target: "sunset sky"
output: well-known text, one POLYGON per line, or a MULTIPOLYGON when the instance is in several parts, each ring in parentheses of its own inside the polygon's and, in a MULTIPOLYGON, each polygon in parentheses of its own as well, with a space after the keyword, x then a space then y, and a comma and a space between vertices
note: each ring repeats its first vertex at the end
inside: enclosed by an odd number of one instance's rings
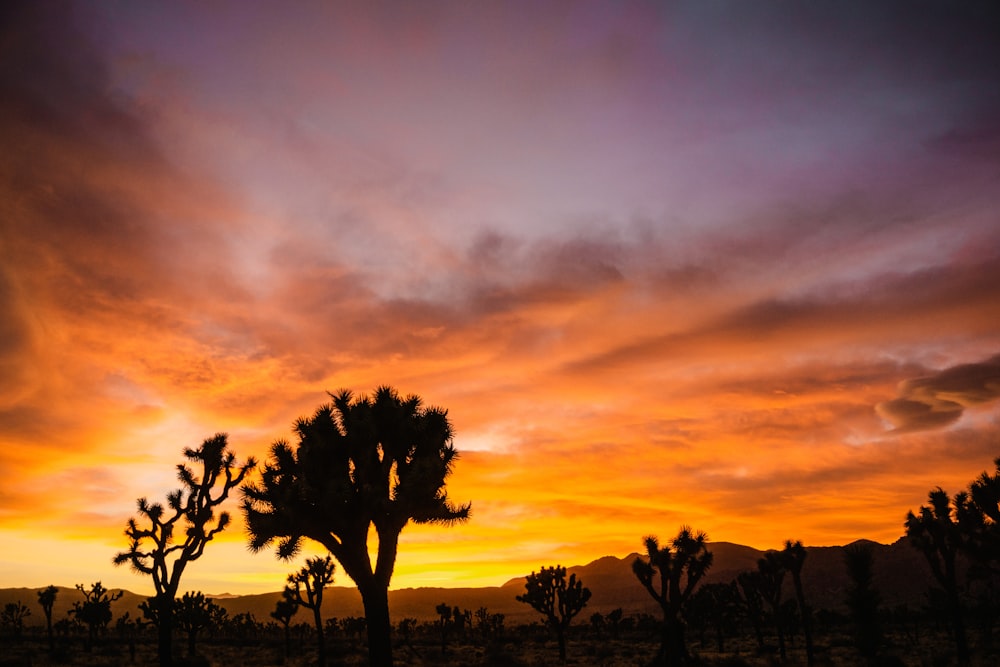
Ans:
MULTIPOLYGON (((773 549, 789 538, 818 546, 900 538, 904 519, 937 485, 956 492, 1000 457, 1000 39, 996 4, 983 2, 121 2, 14 2, 0 13, 0 587, 90 584, 152 592, 149 580, 111 564, 139 496, 159 501, 174 487, 182 450, 224 431, 239 458, 259 457, 340 387, 366 393, 385 383, 449 410, 461 456, 447 489, 454 500, 473 503, 471 522, 453 528, 410 526, 405 529, 392 587, 496 585, 541 566, 636 552, 647 533, 667 538, 685 523, 717 540, 773 549)), ((240 519, 185 574, 181 590, 240 593, 275 591, 300 564, 248 553, 240 519)))

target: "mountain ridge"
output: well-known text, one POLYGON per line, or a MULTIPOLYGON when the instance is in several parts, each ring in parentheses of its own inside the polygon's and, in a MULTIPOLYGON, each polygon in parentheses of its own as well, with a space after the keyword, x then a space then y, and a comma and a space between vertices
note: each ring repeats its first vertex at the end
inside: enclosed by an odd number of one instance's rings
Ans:
MULTIPOLYGON (((923 555, 902 538, 888 545, 861 539, 844 546, 806 547, 807 555, 802 572, 803 585, 808 603, 815 609, 845 610, 844 599, 849 581, 843 561, 843 551, 858 542, 872 545, 874 560, 874 584, 879 590, 886 610, 903 604, 916 609, 924 604, 931 580, 923 555)), ((503 613, 509 623, 529 622, 538 616, 533 610, 514 599, 523 590, 524 576, 512 578, 499 586, 470 588, 422 587, 389 590, 389 601, 393 619, 412 618, 423 621, 436 619, 435 607, 442 603, 474 611, 483 606, 493 613, 503 613)), ((568 572, 576 575, 593 594, 586 613, 606 613, 620 606, 626 614, 644 613, 659 614, 657 606, 633 574, 631 563, 640 554, 632 553, 624 557, 603 556, 586 564, 566 567, 568 572)), ((710 542, 709 547, 715 562, 701 583, 730 582, 739 572, 753 568, 766 551, 728 542, 710 542)), ((231 614, 252 613, 259 622, 268 622, 281 591, 241 595, 224 594, 213 599, 231 614)), ((363 616, 363 609, 357 589, 349 586, 328 587, 324 602, 324 617, 363 616)), ((37 588, 0 588, 0 605, 19 600, 33 610, 28 624, 44 624, 44 616, 37 602, 37 588)), ((122 598, 113 604, 113 612, 116 618, 127 611, 134 618, 140 615, 136 606, 147 597, 126 590, 122 598)), ((81 596, 74 588, 60 587, 52 618, 61 619, 81 596)), ((786 577, 786 599, 792 595, 790 577, 786 577)))

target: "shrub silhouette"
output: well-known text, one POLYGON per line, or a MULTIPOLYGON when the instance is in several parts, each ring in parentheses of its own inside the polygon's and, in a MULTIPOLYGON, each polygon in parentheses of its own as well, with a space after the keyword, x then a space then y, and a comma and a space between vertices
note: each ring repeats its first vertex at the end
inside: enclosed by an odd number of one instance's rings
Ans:
POLYGON ((566 662, 566 632, 572 620, 586 605, 591 596, 590 590, 584 587, 574 574, 566 579, 566 568, 558 565, 550 568, 542 567, 538 573, 533 572, 526 577, 526 593, 516 596, 517 601, 528 604, 544 616, 547 624, 556 636, 560 660, 566 662))
POLYGON ((373 667, 392 666, 391 629, 387 593, 397 554, 399 535, 408 522, 453 524, 469 518, 470 505, 454 506, 443 488, 458 454, 452 446, 452 430, 445 410, 423 407, 419 396, 400 397, 392 387, 378 387, 373 397, 355 397, 346 389, 332 396, 332 403, 320 407, 311 418, 301 419, 294 425, 299 444, 294 449, 284 440, 274 443, 259 484, 247 484, 243 489, 243 509, 250 534, 250 548, 256 552, 277 541, 277 557, 288 560, 298 552, 303 538, 309 538, 325 546, 355 583, 361 595, 367 621, 369 658, 373 667), (374 568, 368 548, 368 534, 373 525, 378 540, 374 568))
POLYGON ((657 661, 672 667, 683 664, 688 658, 685 637, 685 607, 695 587, 711 566, 714 557, 707 547, 707 536, 704 532, 692 533, 689 527, 683 526, 676 537, 662 547, 655 536, 645 537, 646 561, 641 556, 632 562, 633 572, 647 591, 661 607, 663 618, 661 645, 657 661), (655 580, 659 575, 658 586, 655 580))
POLYGON ((149 527, 141 527, 136 518, 129 519, 125 532, 129 540, 129 548, 114 558, 115 566, 129 563, 134 571, 152 577, 156 593, 155 601, 147 608, 157 620, 159 664, 163 667, 172 665, 173 608, 183 571, 189 563, 201 557, 208 542, 227 527, 231 516, 223 511, 216 518, 215 509, 226 500, 231 490, 239 486, 256 463, 251 457, 242 466, 236 463, 235 456, 228 448, 226 434, 218 434, 203 442, 198 449, 185 449, 183 453, 187 460, 200 467, 200 478, 185 464, 177 465, 178 477, 183 487, 167 495, 167 508, 158 503, 149 503, 145 497, 137 501, 139 517, 149 527))

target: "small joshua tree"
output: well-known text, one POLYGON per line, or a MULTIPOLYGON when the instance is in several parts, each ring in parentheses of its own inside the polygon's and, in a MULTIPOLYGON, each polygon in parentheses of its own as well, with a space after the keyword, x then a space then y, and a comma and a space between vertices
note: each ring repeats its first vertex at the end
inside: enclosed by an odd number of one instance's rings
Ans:
POLYGON ((54 650, 54 641, 52 621, 52 614, 54 605, 58 592, 58 587, 51 585, 46 588, 38 592, 38 601, 43 610, 46 620, 46 625, 49 648, 50 652, 54 650))
POLYGON ((566 662, 566 632, 572 620, 586 605, 591 596, 590 590, 584 587, 574 574, 566 579, 566 568, 558 565, 550 568, 542 567, 538 573, 533 572, 526 577, 525 593, 516 597, 518 601, 528 604, 545 617, 546 622, 556 635, 561 661, 566 662))
POLYGON ((644 538, 648 559, 638 558, 632 562, 633 572, 647 591, 660 606, 663 614, 662 639, 658 661, 671 667, 682 664, 687 658, 685 639, 685 607, 696 585, 708 570, 713 562, 713 554, 707 550, 707 536, 704 532, 692 533, 690 528, 684 526, 670 542, 661 547, 655 535, 644 538), (655 579, 659 574, 658 585, 655 579))
POLYGON ((282 596, 276 603, 275 608, 269 615, 276 620, 282 625, 284 634, 284 656, 286 660, 290 657, 291 649, 290 622, 297 612, 299 607, 298 603, 294 598, 294 591, 286 587, 283 592, 282 596))
POLYGON ((173 609, 182 574, 187 564, 201 557, 207 544, 228 525, 231 516, 226 512, 216 513, 216 508, 226 500, 230 492, 241 484, 247 474, 256 464, 251 457, 242 465, 237 464, 234 454, 228 450, 226 434, 218 434, 208 439, 197 449, 184 449, 184 458, 201 468, 200 478, 185 464, 177 465, 178 477, 183 487, 167 495, 167 507, 157 503, 149 503, 145 497, 138 500, 138 513, 144 527, 135 518, 129 519, 125 533, 129 540, 129 548, 114 558, 115 565, 129 563, 136 572, 152 577, 156 594, 149 608, 155 608, 158 632, 158 652, 161 667, 170 667, 172 663, 173 609))
POLYGON ((811 629, 811 610, 806 603, 802 584, 801 573, 803 565, 808 553, 800 541, 786 540, 784 548, 780 553, 785 568, 792 576, 797 605, 799 610, 806 647, 807 665, 812 666, 815 662, 814 650, 811 629))
POLYGON ((188 657, 194 657, 196 653, 196 638, 199 631, 211 628, 214 620, 218 615, 217 609, 220 609, 211 599, 207 598, 200 592, 188 592, 175 601, 173 611, 175 620, 178 628, 188 634, 188 657))
POLYGON ((334 581, 335 565, 329 555, 324 558, 318 556, 307 560, 305 566, 288 577, 288 588, 297 604, 312 611, 317 634, 318 667, 325 667, 326 662, 325 643, 321 611, 324 589, 334 581))
POLYGON ((122 597, 123 591, 112 593, 103 587, 102 583, 98 581, 88 590, 80 583, 76 587, 84 596, 84 600, 75 602, 70 612, 75 615, 78 621, 86 626, 88 630, 88 640, 85 648, 89 651, 98 633, 107 627, 112 618, 111 604, 122 597))
POLYGON ((19 600, 16 602, 7 603, 0 614, 0 624, 10 627, 15 641, 20 640, 25 618, 31 615, 30 609, 19 600))
POLYGON ((784 559, 777 551, 770 550, 765 553, 765 557, 758 559, 758 571, 759 577, 757 581, 762 599, 767 602, 773 614, 779 647, 779 653, 782 661, 786 661, 786 646, 785 642, 784 613, 782 602, 783 583, 786 570, 784 559))

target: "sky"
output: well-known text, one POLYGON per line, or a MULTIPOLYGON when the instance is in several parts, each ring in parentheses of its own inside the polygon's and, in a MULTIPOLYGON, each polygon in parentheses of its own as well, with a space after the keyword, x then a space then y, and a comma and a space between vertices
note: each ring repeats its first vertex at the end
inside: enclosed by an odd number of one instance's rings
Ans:
MULTIPOLYGON (((1000 19, 992 2, 891 2, 147 2, 11 2, 0 14, 0 587, 90 584, 152 592, 148 579, 112 564, 138 497, 161 500, 174 488, 183 450, 224 431, 238 458, 266 458, 269 446, 343 387, 364 395, 385 384, 449 411, 460 458, 447 485, 452 500, 472 503, 471 521, 459 526, 407 526, 391 587, 497 585, 544 565, 571 565, 641 550, 644 535, 672 536, 685 524, 714 540, 778 549, 787 538, 812 546, 901 538, 904 518, 936 487, 959 491, 1000 456, 1000 40, 1000 19)), ((300 564, 250 552, 237 504, 234 523, 187 570, 180 588, 217 594, 275 591, 300 564)), ((308 542, 302 558, 322 551, 308 542)))

